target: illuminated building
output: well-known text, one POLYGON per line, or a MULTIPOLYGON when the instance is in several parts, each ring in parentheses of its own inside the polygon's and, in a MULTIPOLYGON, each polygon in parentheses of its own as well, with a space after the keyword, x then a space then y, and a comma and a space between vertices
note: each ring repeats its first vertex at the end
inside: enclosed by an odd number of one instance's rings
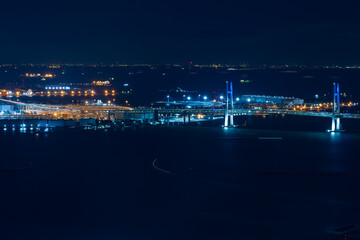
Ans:
POLYGON ((292 105, 300 105, 304 104, 304 99, 296 98, 292 97, 276 96, 256 95, 242 95, 240 99, 239 98, 240 102, 252 104, 273 104, 292 105))

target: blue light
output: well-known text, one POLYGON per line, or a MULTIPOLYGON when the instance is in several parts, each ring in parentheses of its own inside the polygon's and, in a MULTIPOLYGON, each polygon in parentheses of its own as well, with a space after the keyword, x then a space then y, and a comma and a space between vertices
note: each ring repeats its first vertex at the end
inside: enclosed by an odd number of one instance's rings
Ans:
POLYGON ((221 96, 220 95, 220 99, 223 99, 225 97, 221 96))
POLYGON ((246 100, 249 102, 252 100, 249 98, 246 100))
POLYGON ((207 96, 204 96, 203 99, 206 100, 207 100, 207 96))
POLYGON ((236 101, 240 101, 240 98, 238 97, 237 96, 236 101))
POLYGON ((188 95, 187 100, 191 100, 191 97, 189 96, 188 95))

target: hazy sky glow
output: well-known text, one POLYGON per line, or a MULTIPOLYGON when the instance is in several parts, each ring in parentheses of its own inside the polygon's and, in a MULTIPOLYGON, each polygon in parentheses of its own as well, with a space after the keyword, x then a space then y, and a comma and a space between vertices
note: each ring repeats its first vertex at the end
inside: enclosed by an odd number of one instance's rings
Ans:
POLYGON ((198 63, 238 63, 246 61, 252 64, 291 63, 314 64, 360 64, 360 20, 357 12, 359 8, 356 1, 338 1, 334 4, 330 1, 196 1, 147 1, 143 0, 133 1, 98 1, 93 3, 88 1, 27 1, 4 4, 0 10, 2 26, 0 37, 0 63, 34 63, 79 62, 90 63, 97 62, 112 63, 116 61, 123 63, 183 63, 191 61, 198 63))

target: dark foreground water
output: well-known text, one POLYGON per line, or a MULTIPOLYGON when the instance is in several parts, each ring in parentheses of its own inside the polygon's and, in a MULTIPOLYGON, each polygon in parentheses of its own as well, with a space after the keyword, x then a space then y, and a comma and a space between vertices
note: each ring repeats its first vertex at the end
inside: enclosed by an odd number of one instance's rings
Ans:
MULTIPOLYGON (((58 131, 49 135, 21 134, 0 134, 1 157, 0 186, 1 192, 0 201, 1 239, 75 239, 264 239, 344 239, 344 236, 330 236, 327 232, 337 227, 351 223, 360 223, 360 135, 355 133, 331 134, 321 131, 305 131, 257 129, 223 129, 218 127, 194 126, 156 127, 130 128, 114 132, 58 131)), ((299 119, 297 125, 304 126, 305 120, 299 119)))

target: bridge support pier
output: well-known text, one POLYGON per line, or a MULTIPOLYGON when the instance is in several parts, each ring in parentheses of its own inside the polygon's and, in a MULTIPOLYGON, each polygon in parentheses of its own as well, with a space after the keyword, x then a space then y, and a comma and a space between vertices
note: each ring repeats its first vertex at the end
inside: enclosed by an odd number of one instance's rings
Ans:
POLYGON ((343 130, 342 128, 340 118, 341 120, 340 109, 340 96, 339 85, 338 83, 334 83, 334 91, 333 108, 333 112, 331 129, 327 131, 330 132, 342 132, 343 130))
POLYGON ((233 119, 234 117, 233 109, 234 111, 233 104, 233 89, 232 82, 228 83, 230 82, 226 81, 226 105, 225 114, 224 127, 235 127, 233 119), (230 105, 230 110, 229 107, 229 103, 230 105), (230 104, 229 102, 230 100, 230 104), (229 122, 230 120, 230 124, 229 122))

